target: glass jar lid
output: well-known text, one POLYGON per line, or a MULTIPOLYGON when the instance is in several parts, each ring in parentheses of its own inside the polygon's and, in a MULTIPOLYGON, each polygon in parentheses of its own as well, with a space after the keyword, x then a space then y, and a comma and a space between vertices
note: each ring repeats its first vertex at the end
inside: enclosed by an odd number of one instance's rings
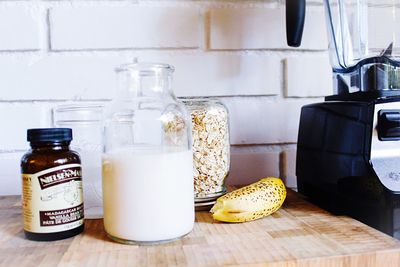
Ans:
POLYGON ((78 103, 76 104, 71 104, 59 105, 53 109, 53 122, 57 125, 69 124, 73 123, 98 123, 102 121, 103 117, 104 105, 101 103, 78 103))
POLYGON ((174 68, 172 65, 161 63, 153 63, 147 62, 149 63, 132 63, 124 64, 116 68, 115 70, 117 73, 122 72, 128 71, 136 74, 140 76, 152 76, 159 75, 163 73, 167 74, 171 74, 174 72, 174 68))

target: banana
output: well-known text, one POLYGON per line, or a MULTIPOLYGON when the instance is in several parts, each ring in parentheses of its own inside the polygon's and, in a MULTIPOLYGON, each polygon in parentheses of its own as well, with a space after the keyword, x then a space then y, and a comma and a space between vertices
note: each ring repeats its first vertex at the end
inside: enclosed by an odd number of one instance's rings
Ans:
POLYGON ((271 214, 278 210, 283 203, 286 197, 286 189, 281 179, 272 177, 268 177, 247 186, 231 192, 217 199, 217 201, 210 211, 214 219, 219 221, 236 223, 239 222, 243 222, 255 220, 271 214))

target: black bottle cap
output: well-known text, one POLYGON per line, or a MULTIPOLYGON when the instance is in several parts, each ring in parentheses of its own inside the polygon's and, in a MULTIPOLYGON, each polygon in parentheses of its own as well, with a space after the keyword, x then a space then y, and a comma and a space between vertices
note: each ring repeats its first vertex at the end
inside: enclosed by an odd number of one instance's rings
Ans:
POLYGON ((72 139, 72 129, 68 128, 40 128, 36 129, 28 129, 27 134, 27 141, 32 142, 62 142, 71 141, 72 139))

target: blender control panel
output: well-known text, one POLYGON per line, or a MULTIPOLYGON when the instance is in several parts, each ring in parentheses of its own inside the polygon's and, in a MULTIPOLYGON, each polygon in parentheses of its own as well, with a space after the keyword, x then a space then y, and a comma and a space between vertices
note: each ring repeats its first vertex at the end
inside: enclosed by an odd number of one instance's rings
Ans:
POLYGON ((400 110, 380 110, 378 113, 378 123, 377 128, 378 136, 379 140, 384 141, 389 141, 400 140, 400 110))
POLYGON ((388 189, 394 192, 400 192, 400 102, 388 102, 386 103, 381 103, 375 104, 374 113, 370 157, 370 162, 376 174, 379 178, 382 184, 388 189))

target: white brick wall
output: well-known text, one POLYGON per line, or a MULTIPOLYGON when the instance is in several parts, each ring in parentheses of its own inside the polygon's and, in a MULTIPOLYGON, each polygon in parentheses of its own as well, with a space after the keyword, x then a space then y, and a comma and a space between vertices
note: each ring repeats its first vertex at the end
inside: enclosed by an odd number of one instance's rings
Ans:
POLYGON ((278 0, 251 1, 199 0, 195 1, 155 0, 120 1, 108 0, 76 1, 55 0, 51 1, 21 1, 5 0, 0 2, 0 120, 2 127, 0 133, 0 194, 20 194, 19 159, 27 148, 26 129, 34 127, 46 127, 51 125, 50 109, 60 103, 88 100, 106 102, 112 97, 115 87, 114 67, 133 60, 166 62, 175 66, 174 87, 177 96, 219 96, 229 109, 231 124, 232 164, 228 184, 246 184, 265 176, 279 176, 284 178, 288 186, 295 187, 295 147, 300 109, 302 105, 322 100, 323 96, 331 93, 331 79, 327 53, 327 44, 323 8, 320 0, 313 0, 307 17, 303 45, 300 49, 286 47, 285 34, 284 1, 278 0))
POLYGON ((28 7, 23 5, 19 5, 15 6, 0 6, 0 33, 1 39, 0 46, 0 50, 8 50, 12 51, 21 50, 37 50, 41 48, 40 37, 41 32, 40 25, 40 14, 39 10, 32 10, 28 7))
POLYGON ((333 90, 332 74, 331 73, 329 64, 329 60, 327 56, 321 57, 311 56, 299 56, 295 57, 288 57, 285 61, 285 78, 286 82, 285 93, 285 97, 312 97, 325 96, 331 94, 333 90), (310 70, 306 72, 303 70, 310 70))
MULTIPOLYGON (((256 97, 225 99, 224 102, 228 108, 230 113, 231 139, 231 143, 236 145, 257 144, 268 144, 295 143, 297 140, 297 131, 299 122, 299 118, 301 106, 315 102, 315 99, 311 100, 292 100, 272 99, 267 97, 260 96, 256 97)), ((321 101, 323 99, 317 99, 321 101)))
POLYGON ((128 61, 128 57, 116 54, 111 55, 105 54, 69 54, 50 53, 13 55, 9 54, 4 55, 0 55, 0 72, 6 79, 0 79, 0 85, 1 91, 0 100, 12 101, 27 100, 46 100, 89 99, 106 99, 111 97, 112 91, 115 86, 113 67, 128 61))
POLYGON ((140 7, 136 6, 130 7, 118 7, 97 6, 93 7, 57 7, 50 9, 50 18, 51 48, 55 50, 111 49, 120 48, 195 48, 199 46, 200 28, 199 17, 199 10, 195 7, 140 7))
MULTIPOLYGON (((210 12, 210 49, 233 49, 237 50, 246 49, 288 49, 286 42, 285 13, 284 6, 277 8, 228 8, 212 9, 210 12)), ((305 23, 304 38, 300 49, 323 50, 327 48, 324 14, 319 10, 308 10, 305 23)))
POLYGON ((3 126, 0 132, 0 152, 6 150, 6 151, 23 150, 29 147, 26 141, 26 128, 32 128, 45 127, 51 124, 51 120, 50 105, 43 103, 19 103, 17 102, 11 103, 4 102, 0 104, 0 120, 3 126))
POLYGON ((229 183, 237 185, 243 185, 257 181, 261 178, 266 176, 270 176, 279 177, 279 153, 277 152, 237 152, 234 150, 231 157, 231 173, 229 179, 229 183))

